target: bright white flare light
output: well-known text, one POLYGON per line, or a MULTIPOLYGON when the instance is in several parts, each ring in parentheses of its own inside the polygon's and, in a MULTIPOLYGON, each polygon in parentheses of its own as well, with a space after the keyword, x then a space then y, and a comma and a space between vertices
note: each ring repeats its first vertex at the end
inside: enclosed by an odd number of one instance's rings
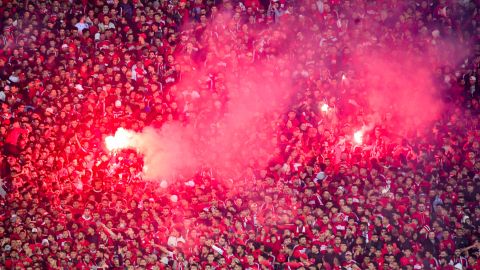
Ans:
POLYGON ((116 150, 128 148, 132 146, 132 140, 133 134, 130 132, 122 128, 119 128, 116 132, 114 136, 108 136, 105 138, 105 142, 106 148, 110 151, 114 151, 116 150))
POLYGON ((328 104, 324 103, 321 107, 321 111, 324 112, 328 112, 329 108, 328 104))
POLYGON ((355 143, 360 144, 364 143, 363 142, 363 131, 360 130, 355 132, 353 138, 355 143))

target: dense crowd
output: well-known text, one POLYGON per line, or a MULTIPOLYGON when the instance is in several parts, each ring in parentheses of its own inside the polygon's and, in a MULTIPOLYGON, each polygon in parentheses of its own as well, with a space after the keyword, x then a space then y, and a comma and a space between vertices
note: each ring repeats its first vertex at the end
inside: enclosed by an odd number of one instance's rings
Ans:
POLYGON ((293 1, 280 0, 264 1, 193 1, 98 0, 94 1, 0 0, 0 100, 1 108, 0 143, 3 151, 0 157, 0 269, 264 269, 439 269, 480 269, 480 159, 480 83, 480 4, 473 0, 293 1), (187 179, 178 179, 166 187, 163 182, 143 180, 142 157, 134 151, 126 150, 113 155, 104 148, 104 138, 120 127, 138 131, 149 125, 158 128, 170 122, 190 123, 207 118, 213 122, 229 108, 229 89, 245 87, 241 79, 231 80, 232 74, 244 74, 248 66, 276 67, 263 74, 266 80, 290 78, 295 91, 284 114, 262 118, 264 130, 256 130, 259 141, 274 133, 276 146, 265 166, 248 159, 246 170, 231 175, 231 181, 206 166, 187 179), (347 142, 345 134, 351 134, 375 113, 363 107, 361 115, 357 108, 367 103, 356 87, 364 83, 349 66, 349 52, 359 46, 363 52, 380 48, 385 43, 392 50, 422 51, 425 47, 442 45, 443 40, 454 41, 467 51, 458 65, 446 66, 434 71, 436 85, 448 106, 427 132, 402 135, 389 133, 397 120, 386 115, 379 116, 383 121, 365 134, 360 148, 347 142), (204 74, 190 86, 181 83, 201 70, 204 74))

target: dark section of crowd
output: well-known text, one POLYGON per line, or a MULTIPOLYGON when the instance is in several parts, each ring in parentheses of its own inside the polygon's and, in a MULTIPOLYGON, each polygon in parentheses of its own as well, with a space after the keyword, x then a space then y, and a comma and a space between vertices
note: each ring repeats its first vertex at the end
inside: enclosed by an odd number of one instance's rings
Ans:
MULTIPOLYGON (((0 46, 1 111, 0 142, 3 151, 0 157, 0 269, 309 269, 480 269, 479 237, 480 221, 480 125, 479 121, 480 5, 475 0, 292 1, 138 0, 54 1, 0 0, 1 33, 0 46), (269 126, 278 133, 278 157, 270 161, 266 168, 252 167, 233 179, 234 188, 215 176, 215 172, 206 167, 190 179, 175 182, 168 186, 142 179, 142 159, 133 151, 123 151, 113 158, 103 147, 103 139, 120 127, 139 131, 146 126, 160 127, 171 121, 190 121, 201 109, 214 116, 225 101, 221 76, 214 73, 195 90, 174 88, 191 66, 220 66, 230 70, 275 56, 284 41, 281 34, 294 23, 310 26, 313 32, 322 35, 322 49, 307 48, 303 51, 282 52, 304 59, 296 75, 298 91, 287 112, 269 126), (364 28, 359 35, 367 47, 388 37, 393 44, 408 43, 413 49, 420 42, 436 44, 441 36, 457 41, 470 51, 458 66, 447 66, 434 72, 446 104, 445 111, 426 133, 412 137, 393 137, 388 132, 389 120, 364 135, 365 150, 338 144, 347 124, 354 126, 364 120, 352 117, 320 122, 322 112, 313 105, 322 100, 341 115, 342 96, 350 92, 336 93, 346 68, 345 48, 339 46, 345 29, 371 17, 381 31, 375 37, 364 28), (229 39, 220 40, 221 51, 204 54, 200 45, 204 31, 226 31, 229 39), (231 22, 218 29, 208 29, 208 24, 218 13, 229 14, 231 22), (314 55, 322 59, 327 68, 320 73, 308 61, 314 55), (198 106, 196 114, 189 111, 198 106)), ((351 85, 356 85, 355 78, 347 75, 351 85)), ((299 33, 295 42, 301 42, 304 37, 299 33)))

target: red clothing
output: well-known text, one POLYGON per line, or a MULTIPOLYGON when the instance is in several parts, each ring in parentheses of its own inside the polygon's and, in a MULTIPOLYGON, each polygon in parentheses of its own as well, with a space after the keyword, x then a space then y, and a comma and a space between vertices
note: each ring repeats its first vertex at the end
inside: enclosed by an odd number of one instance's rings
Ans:
POLYGON ((375 258, 374 260, 378 265, 379 269, 383 269, 383 266, 385 262, 385 259, 382 257, 377 257, 379 258, 375 258))
POLYGON ((400 259, 400 264, 404 267, 408 265, 413 266, 415 265, 416 261, 415 256, 411 255, 408 257, 405 256, 400 259))
POLYGON ((429 215, 428 212, 417 212, 413 214, 412 217, 413 218, 417 219, 420 226, 429 225, 430 225, 431 220, 429 215))
POLYGON ((78 263, 77 264, 75 267, 77 269, 83 270, 87 270, 92 269, 90 268, 94 265, 93 264, 92 262, 87 263, 83 261, 82 261, 78 263))
POLYGON ((20 136, 20 135, 24 135, 28 134, 28 131, 26 129, 20 128, 13 128, 8 134, 5 141, 8 144, 16 145, 18 144, 18 140, 20 136))

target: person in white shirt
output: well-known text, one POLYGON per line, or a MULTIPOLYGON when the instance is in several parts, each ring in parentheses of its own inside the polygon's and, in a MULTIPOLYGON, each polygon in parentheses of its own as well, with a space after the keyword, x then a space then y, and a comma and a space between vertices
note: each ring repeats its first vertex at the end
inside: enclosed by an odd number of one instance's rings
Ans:
POLYGON ((81 34, 84 29, 88 29, 89 27, 90 26, 86 23, 85 18, 85 16, 82 16, 79 21, 79 22, 75 24, 75 26, 78 30, 79 34, 80 32, 81 34))

